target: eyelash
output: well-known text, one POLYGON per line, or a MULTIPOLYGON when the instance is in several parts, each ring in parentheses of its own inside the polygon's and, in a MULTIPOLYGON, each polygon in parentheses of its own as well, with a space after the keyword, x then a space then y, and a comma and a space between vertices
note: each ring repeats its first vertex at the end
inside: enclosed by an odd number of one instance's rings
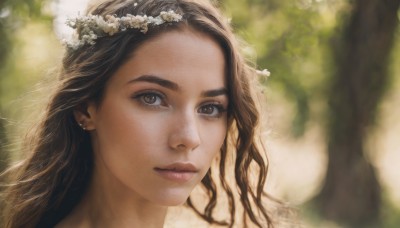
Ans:
POLYGON ((143 91, 136 94, 134 94, 132 98, 136 100, 141 104, 148 107, 155 108, 161 108, 163 105, 164 107, 168 106, 165 101, 165 95, 161 93, 154 91, 143 91), (153 96, 157 99, 160 99, 160 102, 163 104, 151 104, 145 101, 146 96, 153 96))
POLYGON ((221 117, 223 113, 227 111, 222 104, 213 102, 211 103, 207 103, 202 105, 197 109, 199 110, 203 108, 205 108, 212 107, 218 111, 218 113, 214 115, 205 114, 201 114, 209 118, 219 118, 221 117))
MULTIPOLYGON (((166 97, 164 94, 156 91, 143 91, 133 95, 132 98, 136 100, 142 105, 152 108, 156 108, 156 109, 169 106, 165 103, 166 97), (150 104, 144 100, 147 96, 153 96, 157 99, 160 99, 161 104, 150 104)), ((210 102, 202 104, 197 110, 198 112, 199 113, 207 118, 219 118, 221 117, 223 113, 227 112, 227 109, 221 104, 217 102, 210 102), (201 113, 200 110, 204 108, 208 108, 210 107, 214 108, 213 113, 216 109, 218 113, 213 115, 205 114, 201 113)))

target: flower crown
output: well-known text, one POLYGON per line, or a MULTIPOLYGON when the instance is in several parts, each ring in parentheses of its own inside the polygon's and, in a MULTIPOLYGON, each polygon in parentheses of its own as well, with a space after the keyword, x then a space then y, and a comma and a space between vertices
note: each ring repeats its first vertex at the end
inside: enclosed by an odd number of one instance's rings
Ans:
POLYGON ((76 50, 86 44, 92 45, 96 44, 95 40, 101 37, 112 36, 117 33, 125 31, 128 29, 140 29, 140 32, 145 34, 148 30, 148 25, 160 25, 169 22, 178 22, 182 20, 182 15, 176 13, 172 10, 168 11, 162 11, 159 15, 155 17, 143 15, 134 15, 128 14, 122 17, 117 17, 113 15, 106 15, 104 18, 99 15, 93 15, 81 16, 71 19, 67 19, 66 23, 70 28, 76 29, 77 33, 73 40, 64 42, 66 46, 74 50, 76 50))

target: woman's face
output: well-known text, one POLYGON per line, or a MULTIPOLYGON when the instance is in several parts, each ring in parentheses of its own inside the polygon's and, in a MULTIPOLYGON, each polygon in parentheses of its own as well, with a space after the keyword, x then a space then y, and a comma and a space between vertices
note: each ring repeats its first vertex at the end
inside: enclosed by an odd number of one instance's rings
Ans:
POLYGON ((90 117, 86 127, 92 130, 91 134, 95 157, 95 175, 106 182, 109 188, 117 189, 119 194, 129 194, 139 199, 166 206, 183 204, 194 187, 202 180, 223 143, 227 129, 227 112, 228 102, 225 74, 225 60, 222 50, 216 42, 206 35, 189 29, 180 31, 170 31, 141 45, 130 59, 117 70, 106 86, 103 100, 99 106, 90 103, 88 110, 90 117))

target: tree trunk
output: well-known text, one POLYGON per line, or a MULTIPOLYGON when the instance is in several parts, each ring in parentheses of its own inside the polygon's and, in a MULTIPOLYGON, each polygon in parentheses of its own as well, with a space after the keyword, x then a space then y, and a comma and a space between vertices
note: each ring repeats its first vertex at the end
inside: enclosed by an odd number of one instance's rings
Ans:
POLYGON ((329 120, 327 133, 329 162, 325 183, 320 194, 317 198, 319 210, 327 219, 332 219, 344 225, 354 227, 369 227, 376 226, 379 220, 381 200, 380 195, 380 186, 373 167, 365 158, 365 141, 368 129, 373 127, 378 105, 382 98, 387 86, 389 77, 388 70, 388 65, 390 58, 390 52, 394 42, 395 33, 398 22, 397 13, 400 4, 400 0, 354 0, 351 14, 340 37, 333 38, 333 43, 332 47, 334 63, 337 67, 332 80, 328 96, 329 108, 329 120))

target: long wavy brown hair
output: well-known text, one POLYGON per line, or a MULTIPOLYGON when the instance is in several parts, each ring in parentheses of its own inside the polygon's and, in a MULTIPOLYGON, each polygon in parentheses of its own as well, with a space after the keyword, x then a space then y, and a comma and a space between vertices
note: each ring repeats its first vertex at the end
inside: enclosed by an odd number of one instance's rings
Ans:
POLYGON ((264 148, 260 146, 258 133, 259 113, 252 90, 252 79, 256 71, 245 61, 240 52, 240 46, 233 33, 229 24, 216 7, 210 3, 191 0, 144 0, 135 2, 123 0, 110 0, 93 7, 89 12, 95 15, 116 15, 120 17, 127 14, 152 16, 159 15, 161 11, 173 10, 183 16, 182 21, 150 27, 146 34, 133 30, 122 32, 115 35, 98 39, 95 45, 86 45, 75 51, 69 49, 65 54, 59 80, 59 85, 50 100, 44 117, 38 126, 34 137, 29 140, 29 152, 22 162, 8 170, 9 183, 4 192, 4 227, 10 228, 23 227, 53 227, 71 212, 80 200, 87 188, 93 168, 93 155, 89 134, 78 126, 73 116, 73 111, 89 101, 101 102, 104 88, 112 75, 135 51, 144 42, 170 30, 178 30, 189 27, 207 35, 216 40, 224 52, 226 60, 229 103, 228 118, 228 130, 226 139, 220 151, 217 168, 214 172, 210 169, 201 182, 209 201, 201 208, 189 197, 186 204, 208 223, 232 227, 239 222, 234 219, 241 207, 244 226, 255 225, 259 227, 272 227, 272 219, 266 207, 264 189, 268 166, 264 148), (217 219, 215 215, 217 199, 224 195, 227 199, 228 217, 224 219, 217 219), (232 157, 232 170, 226 165, 232 157), (231 189, 230 182, 234 182, 235 187, 231 189), (214 182, 217 171, 218 182, 214 182), (233 176, 233 181, 229 181, 229 176, 233 176))

